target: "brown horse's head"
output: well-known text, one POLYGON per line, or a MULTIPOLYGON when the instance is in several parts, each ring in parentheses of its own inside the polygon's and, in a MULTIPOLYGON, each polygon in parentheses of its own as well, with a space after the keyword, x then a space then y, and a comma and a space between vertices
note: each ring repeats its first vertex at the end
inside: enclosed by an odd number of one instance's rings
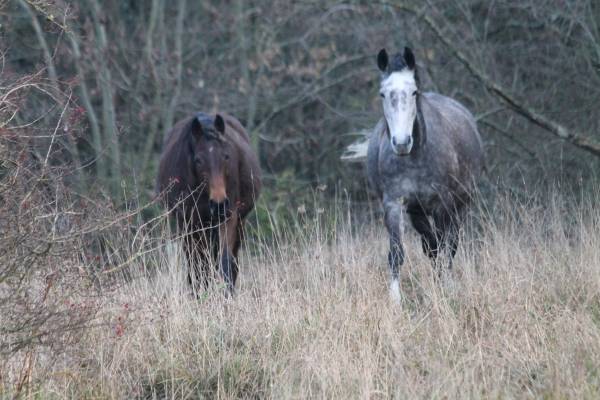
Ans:
POLYGON ((233 146, 227 139, 225 135, 225 120, 218 114, 213 118, 204 114, 198 114, 192 121, 191 125, 193 154, 193 166, 196 175, 203 185, 208 188, 209 208, 212 215, 221 218, 225 217, 229 212, 230 202, 227 192, 227 181, 230 174, 233 152, 233 146))

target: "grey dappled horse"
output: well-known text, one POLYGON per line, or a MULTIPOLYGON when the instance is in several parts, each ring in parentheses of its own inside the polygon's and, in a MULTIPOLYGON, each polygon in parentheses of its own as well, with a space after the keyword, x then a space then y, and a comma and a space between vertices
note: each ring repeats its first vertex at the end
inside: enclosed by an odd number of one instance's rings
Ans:
MULTIPOLYGON (((441 250, 447 247, 451 263, 457 249, 460 224, 474 189, 475 182, 481 173, 484 161, 482 144, 473 115, 457 101, 439 94, 419 91, 419 83, 414 54, 406 47, 403 54, 397 53, 390 58, 384 48, 377 56, 377 64, 382 73, 380 92, 382 98, 384 115, 371 134, 369 141, 362 146, 362 153, 366 152, 369 183, 382 201, 385 214, 385 224, 390 237, 390 247, 388 259, 392 277, 390 292, 394 299, 399 299, 400 291, 398 279, 400 266, 405 259, 402 245, 403 215, 407 214, 416 230, 421 236, 423 250, 435 263, 441 250)), ((354 145, 355 157, 360 156, 361 148, 354 145)))

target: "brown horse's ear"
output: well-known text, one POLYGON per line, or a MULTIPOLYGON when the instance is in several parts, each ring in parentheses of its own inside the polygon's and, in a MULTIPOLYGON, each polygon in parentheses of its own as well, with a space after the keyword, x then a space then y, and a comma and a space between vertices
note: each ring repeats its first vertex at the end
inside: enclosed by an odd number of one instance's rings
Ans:
POLYGON ((217 114, 216 114, 214 122, 215 129, 221 134, 224 134, 225 130, 225 124, 224 120, 221 115, 217 114))
POLYGON ((200 138, 203 132, 202 127, 202 125, 199 120, 197 116, 195 116, 192 121, 191 124, 191 130, 193 137, 197 139, 200 138))

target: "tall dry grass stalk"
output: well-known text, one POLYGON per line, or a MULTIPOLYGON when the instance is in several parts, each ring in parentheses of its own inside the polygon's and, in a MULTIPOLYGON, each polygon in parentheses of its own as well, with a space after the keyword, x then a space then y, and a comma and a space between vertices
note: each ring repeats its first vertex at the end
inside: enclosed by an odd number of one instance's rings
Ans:
MULTIPOLYGON (((415 236, 406 237, 407 260, 402 270, 403 303, 397 306, 388 299, 386 258, 387 238, 381 224, 357 224, 350 213, 307 218, 296 228, 281 229, 273 241, 254 233, 242 254, 237 296, 227 300, 219 284, 196 299, 190 295, 178 246, 162 246, 134 262, 133 270, 141 272, 104 296, 96 326, 88 329, 71 352, 53 363, 49 376, 33 391, 43 398, 278 398, 597 398, 600 393, 600 211, 595 200, 573 207, 557 196, 547 201, 516 202, 506 198, 478 211, 465 229, 453 271, 438 281, 415 236)), ((4 383, 15 379, 20 366, 6 369, 4 383)))

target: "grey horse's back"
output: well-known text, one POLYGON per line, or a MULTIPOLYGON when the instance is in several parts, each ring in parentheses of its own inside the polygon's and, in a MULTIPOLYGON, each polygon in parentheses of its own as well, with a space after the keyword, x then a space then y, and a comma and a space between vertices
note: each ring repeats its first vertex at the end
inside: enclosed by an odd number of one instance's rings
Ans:
POLYGON ((483 144, 477 128, 475 119, 469 110, 456 100, 436 93, 429 92, 424 94, 422 103, 423 113, 427 128, 427 139, 431 144, 432 157, 446 161, 453 178, 458 180, 459 184, 470 187, 481 174, 484 162, 483 144))
POLYGON ((477 129, 475 118, 467 108, 457 101, 449 97, 433 92, 428 92, 423 94, 423 110, 427 126, 431 130, 436 131, 441 127, 446 127, 447 131, 457 143, 473 145, 480 154, 482 150, 482 142, 477 129))

